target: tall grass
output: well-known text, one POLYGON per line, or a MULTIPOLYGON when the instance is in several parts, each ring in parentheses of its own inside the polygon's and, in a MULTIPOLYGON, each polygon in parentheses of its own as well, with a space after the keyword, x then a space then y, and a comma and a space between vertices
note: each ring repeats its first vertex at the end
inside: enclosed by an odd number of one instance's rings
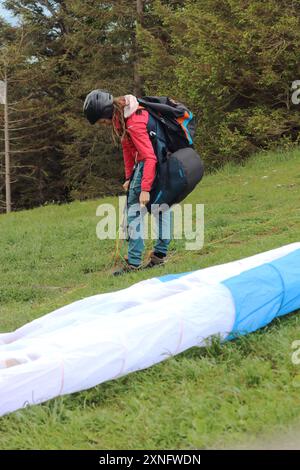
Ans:
MULTIPOLYGON (((291 343, 300 337, 300 317, 295 314, 275 321, 271 326, 249 336, 221 345, 215 341, 210 348, 193 349, 147 370, 101 385, 90 390, 62 398, 0 418, 0 449, 59 449, 210 448, 250 442, 262 433, 285 428, 300 416, 299 386, 300 369, 291 362, 291 343)), ((300 226, 300 150, 290 152, 267 153, 259 155, 242 166, 229 165, 214 175, 207 176, 186 202, 205 204, 205 245, 202 250, 185 252, 183 241, 172 241, 170 261, 165 267, 114 278, 108 275, 115 247, 114 241, 99 241, 96 236, 96 207, 102 200, 47 207, 0 216, 0 331, 9 331, 58 307, 89 295, 120 289, 142 279, 166 273, 188 271, 241 258, 299 240, 300 226)), ((116 200, 108 198, 104 201, 116 204, 116 200)))

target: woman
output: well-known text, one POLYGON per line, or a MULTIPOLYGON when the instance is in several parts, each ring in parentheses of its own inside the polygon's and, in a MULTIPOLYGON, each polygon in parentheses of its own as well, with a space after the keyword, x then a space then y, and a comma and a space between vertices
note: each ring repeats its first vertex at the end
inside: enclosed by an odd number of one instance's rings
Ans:
MULTIPOLYGON (((148 111, 140 106, 135 96, 129 95, 115 98, 110 94, 102 90, 95 90, 87 95, 84 105, 84 113, 90 124, 112 125, 113 139, 119 138, 122 145, 126 179, 123 185, 124 190, 128 192, 127 205, 128 245, 128 256, 125 264, 115 271, 114 276, 142 268, 142 256, 144 248, 143 229, 143 216, 146 211, 145 206, 150 200, 150 192, 155 180, 157 160, 147 129, 149 117, 148 111)), ((151 267, 164 264, 169 244, 171 240, 171 214, 169 210, 163 213, 159 212, 156 216, 156 220, 158 231, 158 237, 155 244, 154 250, 150 255, 150 259, 145 267, 151 267)))

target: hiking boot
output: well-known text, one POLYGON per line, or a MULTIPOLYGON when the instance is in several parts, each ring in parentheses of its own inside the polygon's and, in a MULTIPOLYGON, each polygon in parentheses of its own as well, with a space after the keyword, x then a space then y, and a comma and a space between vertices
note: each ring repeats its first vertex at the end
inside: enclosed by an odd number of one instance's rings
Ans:
POLYGON ((152 252, 151 251, 149 260, 145 267, 148 268, 150 268, 164 265, 166 261, 166 255, 162 254, 163 253, 152 252))
POLYGON ((120 266, 117 267, 112 273, 113 276, 117 276, 125 274, 130 272, 134 272, 139 270, 141 266, 141 265, 131 265, 125 257, 125 262, 120 266))

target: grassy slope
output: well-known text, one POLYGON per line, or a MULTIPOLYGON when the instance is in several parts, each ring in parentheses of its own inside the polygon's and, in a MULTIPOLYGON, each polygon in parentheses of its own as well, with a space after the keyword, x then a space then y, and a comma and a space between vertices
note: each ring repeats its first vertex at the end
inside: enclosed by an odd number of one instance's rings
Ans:
MULTIPOLYGON (((86 448, 191 448, 216 447, 247 440, 262 432, 267 432, 275 426, 286 426, 300 415, 299 387, 300 368, 291 364, 291 342, 299 337, 300 316, 292 315, 274 322, 269 328, 220 347, 216 344, 208 349, 194 349, 147 370, 97 387, 85 392, 54 400, 44 405, 21 411, 0 419, 0 448, 39 448, 43 449, 86 448)), ((100 242, 95 235, 96 219, 95 212, 99 200, 62 206, 51 206, 0 217, 0 331, 12 330, 28 321, 76 299, 125 287, 141 279, 162 274, 162 268, 131 274, 120 279, 109 277, 106 272, 115 244, 111 241, 100 242)), ((292 153, 264 154, 253 159, 244 167, 228 166, 219 173, 207 177, 190 197, 189 202, 205 202, 205 248, 199 252, 184 252, 183 242, 173 242, 171 260, 163 272, 181 272, 233 260, 299 240, 300 222, 299 196, 300 180, 300 150, 292 153)))

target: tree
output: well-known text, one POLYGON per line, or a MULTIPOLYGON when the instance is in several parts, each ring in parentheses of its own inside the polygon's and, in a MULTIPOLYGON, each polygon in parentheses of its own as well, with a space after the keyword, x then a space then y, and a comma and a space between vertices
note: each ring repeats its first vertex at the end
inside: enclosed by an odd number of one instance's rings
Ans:
POLYGON ((9 93, 12 103, 9 109, 10 121, 12 168, 12 199, 14 208, 29 207, 51 201, 64 200, 67 196, 62 174, 61 161, 62 157, 61 142, 59 131, 61 124, 58 105, 60 90, 53 66, 53 58, 57 44, 57 35, 52 31, 48 38, 43 28, 42 32, 38 27, 41 12, 36 7, 32 9, 32 18, 29 17, 30 9, 28 5, 35 2, 16 2, 14 5, 16 14, 21 12, 22 3, 26 4, 26 19, 21 27, 14 28, 14 36, 8 43, 10 61, 9 66, 9 93), (45 56, 49 61, 45 60, 45 56))
POLYGON ((1 175, 5 182, 1 189, 2 193, 4 185, 5 187, 5 207, 7 213, 11 212, 11 169, 10 146, 10 133, 9 110, 8 94, 9 72, 11 67, 15 62, 15 58, 13 54, 12 47, 8 46, 14 36, 14 30, 10 29, 8 24, 4 23, 2 25, 2 45, 0 49, 0 73, 1 95, 0 104, 3 104, 3 108, 4 110, 2 119, 3 123, 3 132, 1 140, 4 145, 4 151, 0 153, 4 156, 4 162, 1 166, 4 170, 1 175))
POLYGON ((248 0, 198 0, 179 3, 155 0, 152 13, 156 14, 163 29, 163 35, 156 31, 142 30, 140 41, 144 46, 144 55, 142 71, 146 88, 158 94, 169 94, 184 101, 195 111, 199 121, 196 145, 206 161, 206 167, 215 168, 230 160, 239 161, 256 151, 279 145, 294 145, 298 142, 300 123, 298 110, 290 106, 290 85, 299 74, 300 25, 299 0, 286 0, 279 3, 275 0, 269 0, 264 2, 248 0))
POLYGON ((2 77, 0 73, 0 76, 2 79, 0 83, 1 88, 1 95, 0 104, 3 104, 4 108, 4 138, 5 152, 4 150, 5 158, 5 199, 6 211, 7 213, 11 212, 11 186, 10 167, 11 169, 10 160, 10 147, 9 128, 8 105, 8 95, 7 91, 8 87, 7 64, 6 58, 4 55, 2 77))
MULTIPOLYGON (((135 42, 135 47, 134 54, 135 52, 134 69, 134 93, 137 97, 142 95, 142 85, 141 76, 139 68, 140 62, 140 57, 141 53, 136 35, 135 42)), ((136 18, 137 28, 138 28, 143 26, 144 6, 144 0, 136 0, 137 11, 137 20, 136 18)))
POLYGON ((82 111, 83 102, 87 93, 93 89, 99 88, 108 90, 115 96, 133 92, 134 84, 134 71, 135 23, 136 13, 132 1, 126 0, 121 1, 99 2, 92 1, 83 3, 79 1, 70 3, 66 21, 69 32, 65 39, 65 43, 68 54, 63 65, 68 68, 68 76, 64 75, 64 79, 69 80, 62 114, 64 122, 64 135, 68 136, 63 146, 64 156, 64 173, 71 197, 81 199, 98 196, 109 193, 117 194, 121 187, 120 182, 123 178, 124 172, 120 148, 116 148, 112 143, 111 132, 106 128, 102 129, 97 126, 90 126, 84 118, 82 111))
POLYGON ((24 99, 23 104, 27 110, 27 115, 19 104, 14 111, 14 120, 34 119, 34 113, 47 107, 47 115, 36 120, 41 125, 33 131, 35 142, 40 135, 39 152, 29 145, 32 139, 22 125, 19 133, 25 132, 25 136, 17 134, 18 138, 23 138, 24 148, 14 144, 14 160, 19 157, 19 171, 14 170, 14 200, 18 200, 26 208, 49 200, 96 197, 105 194, 119 192, 120 182, 123 178, 123 166, 120 150, 112 145, 110 133, 88 125, 82 114, 82 104, 87 93, 94 88, 108 89, 115 96, 127 93, 142 94, 142 78, 140 72, 140 63, 142 52, 137 33, 141 27, 155 28, 156 17, 152 17, 151 1, 116 0, 101 2, 94 0, 83 2, 76 0, 38 0, 7 0, 6 4, 14 14, 20 17, 27 32, 27 42, 24 51, 27 59, 19 69, 26 84, 18 98, 32 95, 33 103, 24 99))
MULTIPOLYGON (((240 161, 260 149, 267 149, 276 145, 297 145, 300 126, 298 108, 290 104, 290 86, 300 73, 298 59, 300 44, 300 0, 283 0, 279 3, 275 0, 165 0, 85 0, 6 0, 6 6, 21 19, 22 26, 13 28, 0 24, 0 41, 19 53, 17 63, 9 68, 9 98, 12 105, 9 110, 12 197, 13 208, 30 207, 50 201, 66 201, 118 193, 123 175, 121 151, 112 144, 110 131, 87 124, 82 112, 83 101, 88 92, 96 88, 107 89, 116 97, 126 93, 168 95, 184 102, 195 112, 198 122, 196 146, 206 161, 206 168, 215 169, 230 160, 240 161), (26 33, 22 45, 18 46, 21 35, 26 33)), ((4 161, 2 157, 0 164, 1 211, 5 194, 4 161)), ((5 152, 3 139, 0 146, 3 157, 5 152)))

